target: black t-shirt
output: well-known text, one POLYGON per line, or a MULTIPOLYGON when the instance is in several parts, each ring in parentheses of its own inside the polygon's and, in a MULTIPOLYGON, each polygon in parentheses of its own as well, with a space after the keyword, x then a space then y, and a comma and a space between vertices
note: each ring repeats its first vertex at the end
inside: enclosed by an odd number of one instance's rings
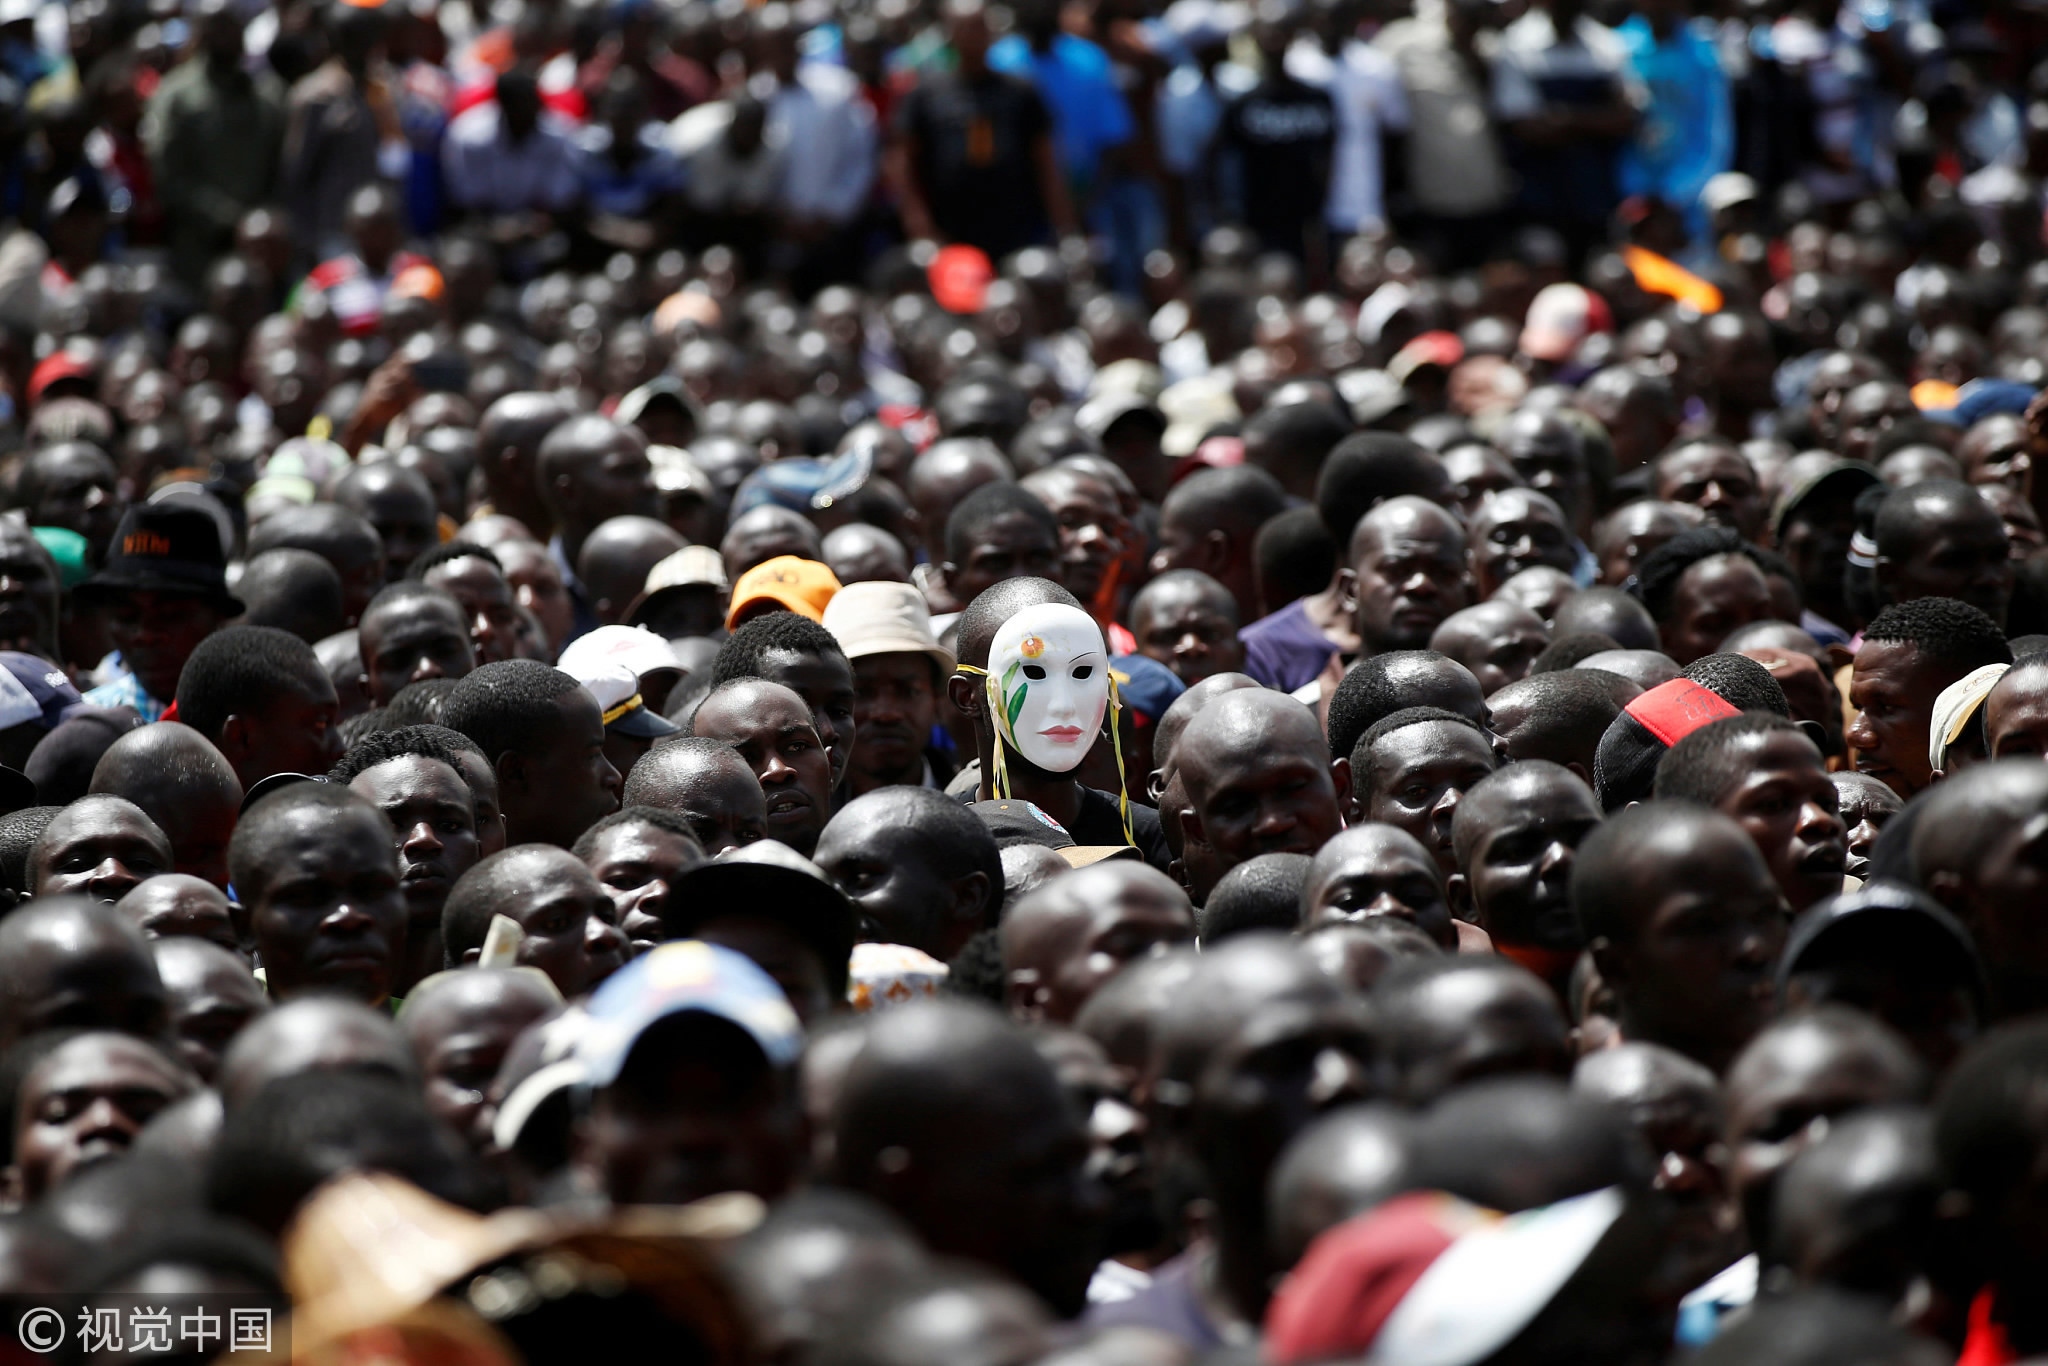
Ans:
POLYGON ((1221 129, 1223 144, 1236 154, 1245 224, 1257 232, 1268 249, 1301 253, 1304 227, 1322 224, 1327 190, 1328 171, 1335 132, 1334 108, 1327 94, 1284 76, 1266 80, 1227 107, 1221 129))
POLYGON ((994 258, 1049 239, 1049 230, 1032 151, 1040 138, 1050 135, 1051 120, 1036 90, 1022 79, 991 71, 971 79, 952 72, 927 78, 902 99, 895 114, 899 131, 915 140, 914 171, 938 230, 946 239, 978 246, 994 258))
MULTIPOLYGON (((1118 801, 1114 794, 1083 788, 1077 816, 1068 830, 1077 845, 1121 845, 1126 843, 1118 801)), ((1167 871, 1172 856, 1163 836, 1163 827, 1155 809, 1133 801, 1130 808, 1133 841, 1148 863, 1163 872, 1167 871)))

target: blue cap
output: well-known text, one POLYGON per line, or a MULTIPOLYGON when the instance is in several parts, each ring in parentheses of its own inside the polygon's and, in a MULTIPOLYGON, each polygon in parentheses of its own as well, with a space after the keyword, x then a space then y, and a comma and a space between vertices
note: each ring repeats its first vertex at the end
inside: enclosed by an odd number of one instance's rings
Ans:
POLYGON ((0 679, 0 730, 31 721, 45 730, 53 729, 85 706, 81 695, 61 669, 40 657, 20 652, 0 652, 0 666, 7 676, 0 679))
POLYGON ((1185 685, 1168 667, 1144 655, 1122 655, 1111 659, 1111 671, 1116 680, 1120 700, 1133 713, 1136 724, 1149 725, 1157 722, 1166 710, 1185 690, 1185 685))
POLYGON ((763 465, 745 478, 735 493, 728 516, 733 520, 759 506, 771 504, 804 514, 826 510, 859 492, 875 471, 872 447, 864 443, 829 458, 798 456, 779 459, 763 465))
POLYGON ((617 1078, 637 1041, 649 1027, 673 1014, 698 1011, 736 1024, 756 1042, 773 1066, 793 1065, 803 1049, 801 1024, 779 985, 749 958, 731 949, 696 940, 666 942, 630 962, 598 987, 586 1007, 590 1023, 576 1045, 575 1055, 592 1087, 608 1086, 617 1078))

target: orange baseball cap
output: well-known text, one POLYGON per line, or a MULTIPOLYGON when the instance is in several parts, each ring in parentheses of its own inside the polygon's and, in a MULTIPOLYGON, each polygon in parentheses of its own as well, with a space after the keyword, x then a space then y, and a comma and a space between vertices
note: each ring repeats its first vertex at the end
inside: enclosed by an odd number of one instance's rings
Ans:
POLYGON ((928 279, 935 301, 947 311, 956 314, 976 313, 981 309, 988 286, 995 279, 995 272, 988 256, 978 248, 964 245, 952 245, 939 249, 928 268, 928 279))
POLYGON ((831 569, 822 563, 793 555, 773 557, 741 575, 733 590, 725 626, 730 631, 746 619, 760 614, 763 608, 789 610, 822 624, 825 607, 842 587, 831 569))

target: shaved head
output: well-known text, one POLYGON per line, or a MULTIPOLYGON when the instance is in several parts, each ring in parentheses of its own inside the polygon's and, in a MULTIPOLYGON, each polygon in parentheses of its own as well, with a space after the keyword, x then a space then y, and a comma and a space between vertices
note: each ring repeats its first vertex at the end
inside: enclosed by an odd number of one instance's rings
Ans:
POLYGON ((243 789, 230 763, 198 731, 174 722, 161 722, 129 731, 114 742, 94 769, 89 792, 123 797, 141 809, 169 838, 176 872, 191 874, 222 888, 228 884, 226 852, 242 803, 243 789))

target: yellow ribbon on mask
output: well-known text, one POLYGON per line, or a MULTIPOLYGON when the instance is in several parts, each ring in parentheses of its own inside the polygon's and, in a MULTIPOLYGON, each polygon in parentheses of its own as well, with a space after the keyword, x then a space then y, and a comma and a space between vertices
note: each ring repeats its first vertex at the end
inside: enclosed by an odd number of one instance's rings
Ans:
MULTIPOLYGON (((1003 731, 1007 726, 1007 714, 998 679, 986 669, 958 662, 956 672, 982 677, 984 681, 985 702, 995 729, 993 760, 992 790, 997 800, 1012 799, 1006 760, 1003 731)), ((1110 721, 1119 778, 1118 796, 1120 817, 1127 845, 1136 848, 1127 789, 1128 784, 1120 738, 1120 714, 1123 709, 1120 698, 1118 672, 1114 668, 1108 669, 1110 721)))

